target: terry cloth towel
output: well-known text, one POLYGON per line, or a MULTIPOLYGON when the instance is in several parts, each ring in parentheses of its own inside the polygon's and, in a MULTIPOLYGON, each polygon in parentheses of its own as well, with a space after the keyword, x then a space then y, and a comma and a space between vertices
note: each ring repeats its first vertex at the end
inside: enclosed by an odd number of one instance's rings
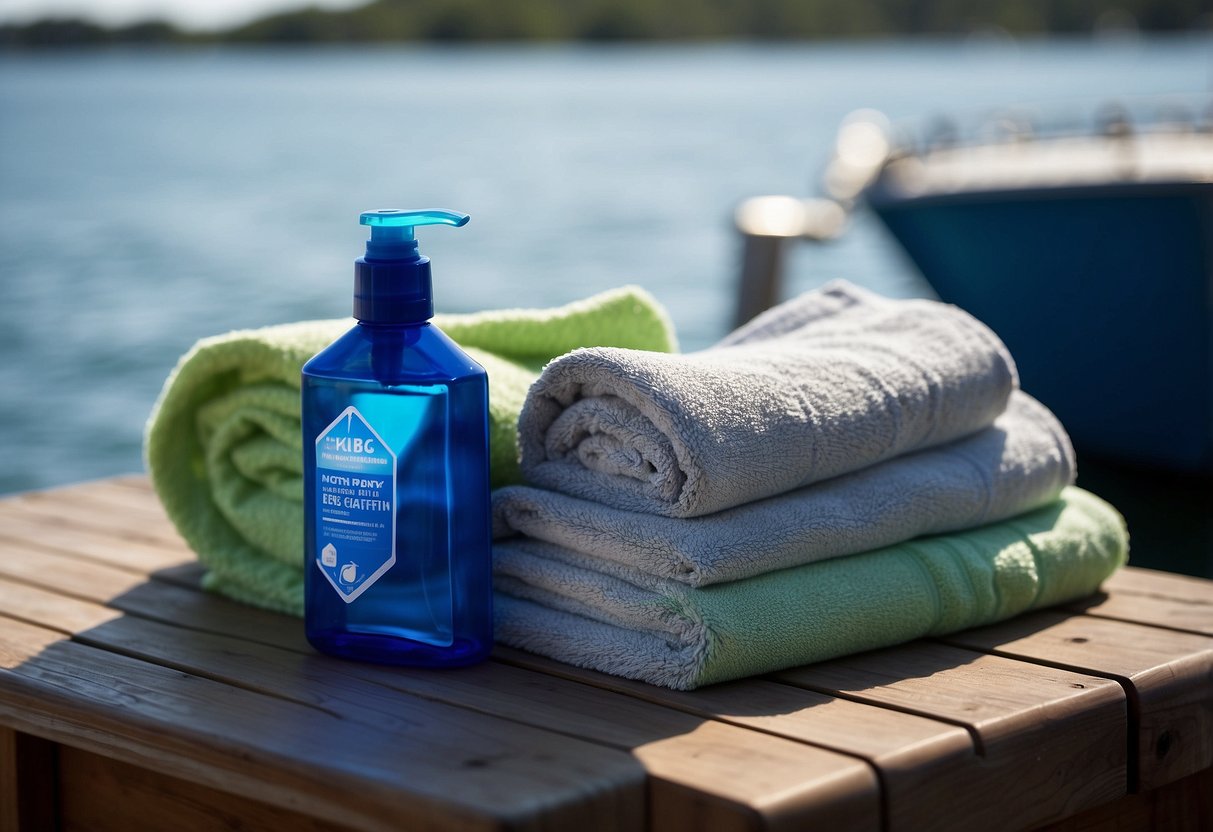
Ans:
MULTIPOLYGON (((208 570, 205 585, 244 602, 301 615, 303 606, 303 506, 300 374, 303 363, 354 325, 350 319, 296 323, 231 333, 201 340, 182 358, 165 383, 145 431, 145 457, 156 490, 171 520, 208 570)), ((516 421, 528 388, 545 362, 578 346, 610 344, 640 350, 675 350, 673 330, 665 310, 645 291, 628 286, 554 309, 492 311, 473 314, 436 316, 434 321, 488 370, 490 391, 490 460, 493 486, 517 481, 516 421)))
POLYGON ((941 444, 988 427, 1005 408, 1018 377, 1008 350, 988 328, 956 307, 928 300, 890 300, 840 281, 771 309, 712 348, 691 354, 668 355, 616 348, 579 349, 550 363, 529 392, 519 422, 522 471, 528 483, 626 510, 682 518, 705 515, 859 469, 919 448, 941 444))
POLYGON ((1053 501, 1074 478, 1074 454, 1068 438, 1055 416, 1028 395, 1016 390, 1007 411, 990 427, 963 439, 906 455, 801 489, 701 517, 679 519, 626 511, 550 491, 513 485, 494 492, 494 535, 500 539, 520 534, 629 566, 651 575, 701 587, 829 558, 867 551, 923 535, 972 528, 1008 518, 1053 501))
POLYGON ((1056 502, 1016 518, 969 531, 918 539, 867 553, 841 557, 699 589, 547 543, 514 538, 494 545, 496 637, 500 642, 569 663, 676 689, 687 689, 992 623, 1023 612, 1089 595, 1126 560, 1128 539, 1122 518, 1109 504, 1086 492, 1070 486, 1056 502))

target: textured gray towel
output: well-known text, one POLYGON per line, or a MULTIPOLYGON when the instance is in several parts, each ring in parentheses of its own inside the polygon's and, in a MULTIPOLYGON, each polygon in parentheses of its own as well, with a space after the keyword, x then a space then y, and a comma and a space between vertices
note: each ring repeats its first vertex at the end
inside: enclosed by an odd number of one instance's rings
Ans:
POLYGON ((1074 477, 1074 456, 1068 437, 1053 414, 1025 393, 1015 392, 1007 411, 990 428, 944 445, 899 457, 834 479, 702 517, 679 519, 626 511, 550 491, 515 485, 494 492, 494 537, 504 539, 519 534, 626 565, 646 573, 698 586, 744 578, 774 570, 874 549, 924 535, 970 528, 1002 520, 1051 502, 1074 477))
POLYGON ((1127 533, 1117 511, 1089 493, 1070 486, 1056 502, 1011 519, 962 532, 919 538, 889 547, 698 588, 544 542, 515 538, 494 544, 495 636, 500 642, 576 665, 666 686, 685 689, 986 624, 1089 594, 1126 559, 1127 533))
POLYGON ((989 329, 960 309, 929 300, 890 300, 839 281, 768 311, 711 349, 675 356, 615 348, 578 349, 551 362, 530 390, 518 423, 523 477, 532 484, 626 510, 683 518, 705 515, 862 468, 911 451, 951 441, 989 426, 1005 408, 1018 377, 1007 349, 989 329))

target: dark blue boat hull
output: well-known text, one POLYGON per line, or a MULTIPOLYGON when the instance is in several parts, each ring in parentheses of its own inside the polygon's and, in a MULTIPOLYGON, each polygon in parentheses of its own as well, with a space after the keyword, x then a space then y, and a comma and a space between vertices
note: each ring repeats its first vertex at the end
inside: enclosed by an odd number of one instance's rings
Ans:
POLYGON ((1004 339, 1019 367, 1023 387, 1052 408, 1069 431, 1079 451, 1139 465, 1210 476, 1213 467, 1213 183, 1132 184, 899 197, 883 190, 879 181, 867 194, 868 202, 944 301, 957 304, 988 324, 1004 339))

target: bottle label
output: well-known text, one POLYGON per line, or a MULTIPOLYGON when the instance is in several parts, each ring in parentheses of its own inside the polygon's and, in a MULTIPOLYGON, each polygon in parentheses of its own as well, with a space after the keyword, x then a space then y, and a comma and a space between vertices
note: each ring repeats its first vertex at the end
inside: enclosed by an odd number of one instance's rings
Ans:
POLYGON ((395 512, 396 492, 396 456, 357 409, 350 405, 315 440, 317 520, 315 563, 346 604, 353 602, 391 568, 396 560, 395 512))

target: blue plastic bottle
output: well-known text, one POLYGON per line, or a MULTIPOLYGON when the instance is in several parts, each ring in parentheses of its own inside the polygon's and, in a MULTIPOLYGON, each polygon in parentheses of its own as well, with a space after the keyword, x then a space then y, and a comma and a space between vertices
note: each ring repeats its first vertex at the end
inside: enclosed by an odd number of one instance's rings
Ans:
POLYGON ((372 228, 365 255, 355 262, 354 328, 305 364, 301 377, 306 526, 306 634, 313 646, 326 653, 358 660, 434 667, 466 665, 484 659, 492 647, 491 543, 488 476, 487 373, 429 320, 433 314, 430 261, 418 253, 413 226, 435 224, 464 225, 470 217, 445 210, 364 212, 359 220, 372 228))

